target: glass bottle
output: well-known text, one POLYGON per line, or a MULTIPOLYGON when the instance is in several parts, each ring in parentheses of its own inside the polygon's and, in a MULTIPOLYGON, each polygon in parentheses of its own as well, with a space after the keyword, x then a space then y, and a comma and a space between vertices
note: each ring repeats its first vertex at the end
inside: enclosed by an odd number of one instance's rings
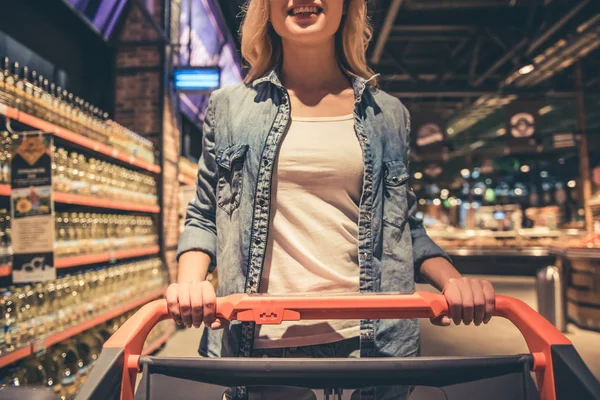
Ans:
POLYGON ((46 373, 39 357, 33 356, 29 356, 20 363, 25 372, 26 379, 27 381, 27 385, 38 386, 45 385, 47 381, 46 373))
POLYGON ((53 391, 56 395, 60 395, 62 392, 62 378, 64 374, 62 367, 60 363, 60 359, 53 357, 53 352, 47 351, 45 354, 37 356, 43 368, 46 376, 45 386, 53 391))
MULTIPOLYGON (((5 57, 3 63, 3 68, 1 72, 0 70, 0 91, 4 92, 5 90, 5 84, 8 76, 10 72, 9 69, 10 61, 8 57, 5 57)), ((2 97, 0 93, 0 102, 2 99, 2 97)))
POLYGON ((3 292, 2 296, 3 326, 5 351, 9 352, 20 346, 20 339, 18 327, 19 315, 19 310, 18 295, 15 293, 13 288, 9 288, 3 292))
POLYGON ((70 399, 74 397, 77 391, 77 385, 79 378, 79 373, 81 362, 80 357, 73 343, 69 341, 59 343, 48 350, 48 353, 51 358, 59 367, 60 372, 59 379, 62 387, 60 394, 67 399, 70 399))

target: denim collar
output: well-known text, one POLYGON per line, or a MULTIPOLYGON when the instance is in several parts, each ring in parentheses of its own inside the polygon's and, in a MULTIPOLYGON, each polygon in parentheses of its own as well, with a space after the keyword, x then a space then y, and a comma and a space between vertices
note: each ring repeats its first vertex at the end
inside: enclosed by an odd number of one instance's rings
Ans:
MULTIPOLYGON (((380 74, 374 74, 371 78, 367 79, 355 75, 348 72, 349 71, 344 71, 349 77, 351 81, 354 92, 355 98, 355 103, 360 103, 363 95, 370 81, 376 78, 380 74)), ((277 65, 271 69, 268 73, 261 77, 256 79, 252 82, 252 86, 255 87, 260 84, 267 82, 272 84, 281 89, 283 89, 283 86, 279 77, 279 66, 277 65)))

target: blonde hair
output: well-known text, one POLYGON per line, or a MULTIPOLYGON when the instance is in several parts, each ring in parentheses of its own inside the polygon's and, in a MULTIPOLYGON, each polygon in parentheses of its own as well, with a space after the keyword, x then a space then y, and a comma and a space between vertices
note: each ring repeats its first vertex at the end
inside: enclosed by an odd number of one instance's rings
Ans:
MULTIPOLYGON (((247 83, 261 77, 274 67, 281 62, 282 52, 281 39, 274 30, 269 21, 269 0, 248 0, 245 7, 245 16, 240 29, 241 37, 241 48, 242 56, 250 66, 249 71, 244 80, 247 83)), ((336 35, 336 48, 340 66, 346 73, 367 79, 372 78, 374 74, 367 64, 366 51, 372 36, 372 30, 367 18, 367 8, 365 0, 346 0, 347 12, 343 17, 338 31, 336 35)), ((374 78, 370 83, 375 84, 374 78)))

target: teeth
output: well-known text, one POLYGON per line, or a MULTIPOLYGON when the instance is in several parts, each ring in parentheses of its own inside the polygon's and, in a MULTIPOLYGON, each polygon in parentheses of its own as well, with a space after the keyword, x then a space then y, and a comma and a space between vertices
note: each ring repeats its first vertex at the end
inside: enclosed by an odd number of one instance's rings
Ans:
POLYGON ((302 7, 297 7, 293 9, 293 14, 296 15, 302 13, 315 13, 315 15, 318 11, 318 8, 315 6, 304 6, 302 7))

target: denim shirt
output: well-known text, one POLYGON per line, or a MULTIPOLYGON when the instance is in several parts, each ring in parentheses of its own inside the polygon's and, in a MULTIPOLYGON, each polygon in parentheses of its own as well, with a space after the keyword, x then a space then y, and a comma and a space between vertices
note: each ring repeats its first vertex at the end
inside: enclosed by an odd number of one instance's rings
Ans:
MULTIPOLYGON (((199 250, 210 255, 210 271, 218 265, 219 279, 217 297, 237 293, 259 293, 268 237, 273 171, 280 143, 290 124, 291 110, 289 94, 281 83, 275 69, 266 75, 248 84, 242 84, 218 90, 211 95, 204 123, 203 146, 197 181, 197 194, 188 207, 184 230, 179 242, 178 257, 187 251, 199 250)), ((421 221, 417 216, 416 197, 407 185, 408 178, 410 118, 407 110, 398 99, 368 85, 368 81, 359 77, 351 77, 355 98, 354 112, 355 132, 362 149, 364 173, 358 228, 359 279, 361 292, 413 292, 422 261, 435 257, 449 258, 427 235, 421 221)), ((360 327, 361 357, 390 356, 412 356, 417 353, 419 344, 419 325, 416 319, 403 320, 362 320, 360 327)), ((250 357, 254 338, 254 324, 234 322, 222 330, 206 330, 199 348, 200 355, 250 357)))

